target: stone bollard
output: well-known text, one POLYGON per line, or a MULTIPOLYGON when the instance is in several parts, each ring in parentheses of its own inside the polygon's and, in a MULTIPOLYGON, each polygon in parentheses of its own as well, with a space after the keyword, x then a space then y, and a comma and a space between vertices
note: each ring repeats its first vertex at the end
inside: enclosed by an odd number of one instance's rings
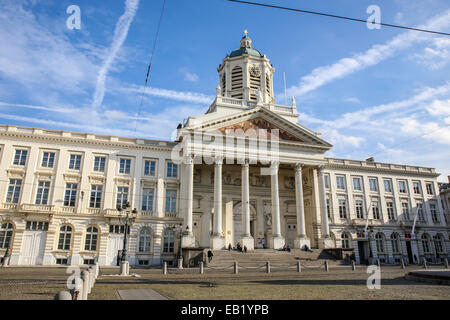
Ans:
POLYGON ((199 267, 199 273, 202 274, 203 274, 204 270, 203 260, 202 262, 201 260, 199 267))
POLYGON ((267 261, 266 264, 266 273, 270 273, 271 272, 270 265, 270 261, 267 261))
POLYGON ((354 260, 353 259, 351 263, 352 267, 352 271, 355 271, 356 269, 356 264, 354 260))
POLYGON ((301 262, 299 261, 297 261, 297 272, 301 272, 302 270, 301 266, 301 262))
POLYGON ((239 268, 238 263, 236 260, 234 263, 234 274, 238 274, 238 270, 239 268))
POLYGON ((405 269, 405 264, 403 258, 402 259, 401 257, 400 262, 401 269, 405 269))
POLYGON ((83 287, 82 294, 82 299, 80 300, 86 300, 88 299, 89 285, 89 276, 90 278, 89 272, 85 270, 85 271, 82 272, 83 287))
POLYGON ((325 260, 324 267, 325 267, 325 271, 328 272, 329 270, 328 260, 325 260))
POLYGON ((55 295, 54 300, 72 300, 72 294, 71 296, 70 292, 66 291, 61 291, 59 292, 55 295))
POLYGON ((163 263, 163 274, 166 275, 167 273, 167 263, 165 260, 163 263))
POLYGON ((128 276, 129 274, 129 262, 127 261, 122 261, 120 265, 120 275, 123 276, 128 276))
POLYGON ((381 268, 381 263, 380 259, 377 259, 376 261, 378 268, 381 268))
POLYGON ((178 269, 183 269, 183 258, 179 258, 178 261, 178 269))
POLYGON ((427 263, 426 259, 423 259, 423 268, 426 269, 427 269, 427 263))
POLYGON ((449 269, 449 265, 448 258, 444 258, 444 265, 446 269, 449 269))

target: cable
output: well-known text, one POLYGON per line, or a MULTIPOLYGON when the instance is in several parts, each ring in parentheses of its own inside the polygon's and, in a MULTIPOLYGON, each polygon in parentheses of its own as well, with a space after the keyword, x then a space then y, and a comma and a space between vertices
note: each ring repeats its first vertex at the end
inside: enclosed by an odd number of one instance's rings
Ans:
POLYGON ((155 50, 159 35, 161 24, 165 9, 166 0, 163 0, 163 4, 160 17, 154 42, 150 58, 150 60, 148 68, 144 87, 142 94, 140 103, 138 109, 138 113, 136 118, 135 125, 134 134, 136 134, 137 128, 138 120, 141 114, 141 112, 143 100, 148 83, 153 58, 155 50))
MULTIPOLYGON (((258 6, 271 8, 284 10, 302 13, 312 14, 317 15, 347 20, 359 22, 367 23, 367 20, 336 15, 319 12, 313 11, 304 10, 279 6, 253 2, 237 0, 225 0, 225 1, 243 4, 258 6)), ((410 30, 429 33, 435 34, 442 35, 450 36, 450 33, 447 33, 422 29, 403 26, 397 25, 378 22, 372 22, 372 24, 395 28, 405 29, 410 30)))

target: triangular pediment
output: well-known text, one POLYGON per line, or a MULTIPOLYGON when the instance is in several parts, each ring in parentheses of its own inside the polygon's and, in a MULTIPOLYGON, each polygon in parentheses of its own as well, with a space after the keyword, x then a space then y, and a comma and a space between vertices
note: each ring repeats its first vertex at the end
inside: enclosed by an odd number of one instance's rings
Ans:
POLYGON ((316 147, 327 150, 333 146, 321 138, 318 134, 302 125, 288 120, 264 107, 257 107, 250 110, 243 111, 232 114, 218 115, 208 114, 194 118, 186 128, 209 132, 218 131, 222 133, 250 136, 257 134, 258 130, 266 131, 267 135, 267 139, 275 138, 281 142, 292 143, 305 146, 316 147), (278 129, 278 138, 274 131, 278 129))
POLYGON ((260 117, 256 117, 251 119, 220 128, 219 131, 224 133, 248 136, 256 136, 260 133, 264 133, 264 136, 268 139, 282 140, 289 141, 306 142, 303 138, 303 140, 298 137, 260 117))

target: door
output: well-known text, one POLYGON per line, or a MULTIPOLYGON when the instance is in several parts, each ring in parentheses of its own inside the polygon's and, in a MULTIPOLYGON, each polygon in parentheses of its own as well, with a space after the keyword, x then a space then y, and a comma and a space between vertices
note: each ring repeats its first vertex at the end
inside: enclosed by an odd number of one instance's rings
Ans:
POLYGON ((296 224, 287 224, 286 227, 286 246, 288 246, 291 248, 295 247, 294 246, 294 240, 296 236, 296 224))
POLYGON ((406 241, 406 245, 408 257, 409 263, 411 264, 415 263, 413 261, 413 257, 412 252, 411 243, 410 241, 406 241))
POLYGON ((358 241, 358 250, 359 254, 360 264, 368 264, 368 261, 366 251, 366 241, 358 241))
POLYGON ((117 266, 117 259, 118 251, 123 249, 124 234, 109 234, 108 241, 108 251, 106 264, 112 266, 117 266))
POLYGON ((23 237, 22 248, 20 257, 19 262, 20 265, 41 265, 42 263, 45 249, 46 235, 46 231, 25 231, 23 237))

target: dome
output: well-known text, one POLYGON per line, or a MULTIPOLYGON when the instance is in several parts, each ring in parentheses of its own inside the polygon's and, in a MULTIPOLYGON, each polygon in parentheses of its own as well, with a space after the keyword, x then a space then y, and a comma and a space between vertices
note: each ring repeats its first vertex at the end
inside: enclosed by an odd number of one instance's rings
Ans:
POLYGON ((235 57, 240 56, 244 54, 246 54, 257 57, 263 57, 263 55, 257 50, 252 48, 252 41, 250 37, 248 37, 248 33, 246 29, 244 32, 245 33, 244 37, 242 37, 240 44, 240 48, 235 50, 231 52, 229 56, 231 57, 235 57))

